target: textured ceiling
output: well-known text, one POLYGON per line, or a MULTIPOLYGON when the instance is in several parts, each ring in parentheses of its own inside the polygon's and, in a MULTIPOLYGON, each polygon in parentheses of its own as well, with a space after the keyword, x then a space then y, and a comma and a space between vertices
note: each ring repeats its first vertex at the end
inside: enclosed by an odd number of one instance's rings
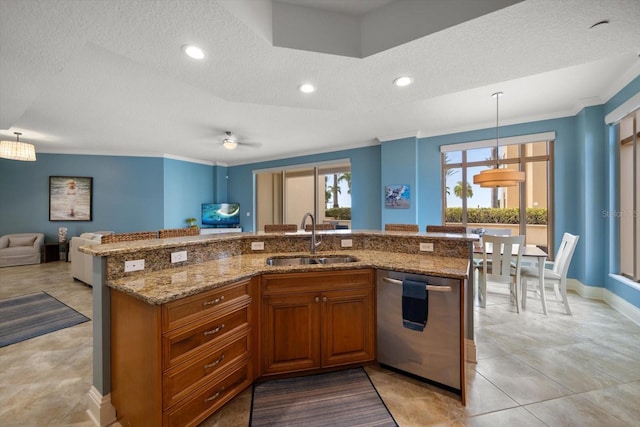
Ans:
POLYGON ((308 7, 313 7, 322 10, 356 16, 360 16, 373 11, 381 7, 394 2, 394 0, 320 0, 275 0, 282 3, 308 7))
MULTIPOLYGON (((603 103, 640 73, 640 3, 636 0, 528 0, 361 59, 272 46, 265 32, 269 0, 233 0, 233 9, 225 1, 173 0, 159 2, 143 0, 0 0, 0 135, 11 136, 13 131, 23 131, 23 140, 34 143, 38 152, 161 156, 168 155, 231 165, 376 144, 380 138, 411 134, 425 136, 489 127, 495 125, 495 104, 490 94, 501 89, 505 94, 500 103, 501 125, 576 114, 583 106, 603 103), (226 129, 257 145, 227 151, 220 145, 226 129), (204 48, 208 56, 199 63, 184 56, 180 46, 191 42, 204 48), (414 85, 397 89, 391 82, 402 73, 415 77, 414 85), (313 82, 319 90, 305 96, 296 87, 305 81, 313 82), (612 24, 589 31, 591 24, 607 18, 612 24), (238 6, 246 6, 244 15, 238 12, 238 6)), ((344 2, 345 9, 330 10, 358 17, 389 5, 386 0, 344 2)), ((304 7, 328 3, 321 0, 285 0, 304 7)))

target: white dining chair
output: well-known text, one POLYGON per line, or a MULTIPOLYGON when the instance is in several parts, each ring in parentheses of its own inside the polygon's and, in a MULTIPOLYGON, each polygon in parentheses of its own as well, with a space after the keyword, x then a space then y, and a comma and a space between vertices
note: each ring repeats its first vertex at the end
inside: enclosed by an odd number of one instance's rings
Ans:
POLYGON ((561 300, 567 314, 572 315, 571 310, 568 302, 566 286, 567 272, 580 236, 564 233, 561 243, 556 253, 555 261, 546 263, 551 269, 544 268, 544 283, 540 284, 539 271, 537 267, 521 267, 522 306, 523 310, 526 308, 526 303, 528 291, 528 283, 533 282, 537 284, 535 290, 540 296, 544 314, 547 314, 547 310, 545 288, 545 284, 552 283, 554 287, 554 291, 558 304, 561 300))
POLYGON ((480 300, 481 306, 486 308, 487 292, 487 281, 509 284, 509 288, 510 294, 515 301, 516 307, 516 311, 520 313, 520 300, 519 296, 521 260, 524 248, 525 236, 521 235, 517 236, 494 236, 485 234, 483 237, 483 258, 481 263, 480 300))
MULTIPOLYGON (((482 245, 483 237, 484 235, 499 236, 511 236, 511 229, 505 228, 507 229, 482 229, 482 234, 480 235, 480 239, 478 244, 481 248, 482 245)), ((474 268, 481 268, 482 264, 482 258, 473 258, 474 268)))

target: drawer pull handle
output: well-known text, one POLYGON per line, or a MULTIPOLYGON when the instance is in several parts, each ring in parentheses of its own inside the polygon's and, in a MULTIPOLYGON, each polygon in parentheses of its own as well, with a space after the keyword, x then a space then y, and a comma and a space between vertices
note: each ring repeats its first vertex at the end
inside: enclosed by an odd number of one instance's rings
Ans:
POLYGON ((221 324, 221 325, 212 330, 206 331, 204 333, 205 336, 214 334, 220 332, 223 328, 224 330, 225 324, 221 324))
POLYGON ((210 397, 205 399, 204 400, 205 403, 208 402, 212 401, 218 398, 222 392, 223 392, 225 388, 223 386, 217 393, 210 397))
POLYGON ((208 369, 216 366, 221 362, 223 361, 225 357, 223 353, 217 360, 211 363, 204 366, 204 369, 208 369))
POLYGON ((220 302, 224 301, 224 296, 220 296, 220 297, 210 301, 205 301, 203 304, 203 306, 212 305, 214 305, 220 302))

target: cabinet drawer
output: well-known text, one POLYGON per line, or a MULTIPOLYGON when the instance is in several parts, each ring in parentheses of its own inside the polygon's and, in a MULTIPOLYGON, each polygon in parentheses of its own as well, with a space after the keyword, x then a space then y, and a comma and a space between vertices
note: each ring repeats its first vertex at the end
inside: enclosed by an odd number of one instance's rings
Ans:
POLYGON ((226 343, 221 342, 215 348, 193 361, 170 370, 164 374, 163 385, 163 399, 164 407, 168 408, 185 397, 192 394, 193 390, 217 376, 231 364, 248 358, 250 349, 249 342, 249 330, 247 329, 240 335, 235 334, 226 343))
POLYGON ((213 382, 202 389, 196 391, 189 400, 182 405, 176 407, 164 413, 164 426, 188 427, 197 425, 245 388, 251 383, 251 363, 246 363, 228 373, 230 374, 218 381, 213 382))
POLYGON ((163 368, 166 370, 180 363, 199 352, 206 350, 230 334, 237 332, 236 329, 242 327, 248 328, 249 318, 250 315, 248 305, 230 313, 216 318, 204 323, 201 322, 169 332, 163 336, 163 368))
POLYGON ((249 291, 250 281, 248 280, 231 285, 227 285, 217 289, 213 289, 205 292, 165 304, 162 310, 162 325, 165 332, 171 330, 208 315, 213 312, 232 303, 235 300, 242 297, 248 297, 249 291))

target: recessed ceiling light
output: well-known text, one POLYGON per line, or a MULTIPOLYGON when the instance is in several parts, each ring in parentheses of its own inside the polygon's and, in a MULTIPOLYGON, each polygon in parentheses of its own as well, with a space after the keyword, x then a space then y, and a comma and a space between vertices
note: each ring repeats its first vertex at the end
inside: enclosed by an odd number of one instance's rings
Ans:
POLYGON ((190 57, 194 59, 202 59, 206 56, 205 55, 204 51, 200 48, 196 46, 190 45, 184 45, 182 48, 185 53, 190 57))
POLYGON ((299 90, 304 93, 311 93, 315 91, 316 89, 312 84, 306 83, 299 86, 299 90))
POLYGON ((396 86, 401 87, 407 86, 413 83, 413 79, 411 77, 407 76, 403 76, 396 78, 393 82, 396 86))

